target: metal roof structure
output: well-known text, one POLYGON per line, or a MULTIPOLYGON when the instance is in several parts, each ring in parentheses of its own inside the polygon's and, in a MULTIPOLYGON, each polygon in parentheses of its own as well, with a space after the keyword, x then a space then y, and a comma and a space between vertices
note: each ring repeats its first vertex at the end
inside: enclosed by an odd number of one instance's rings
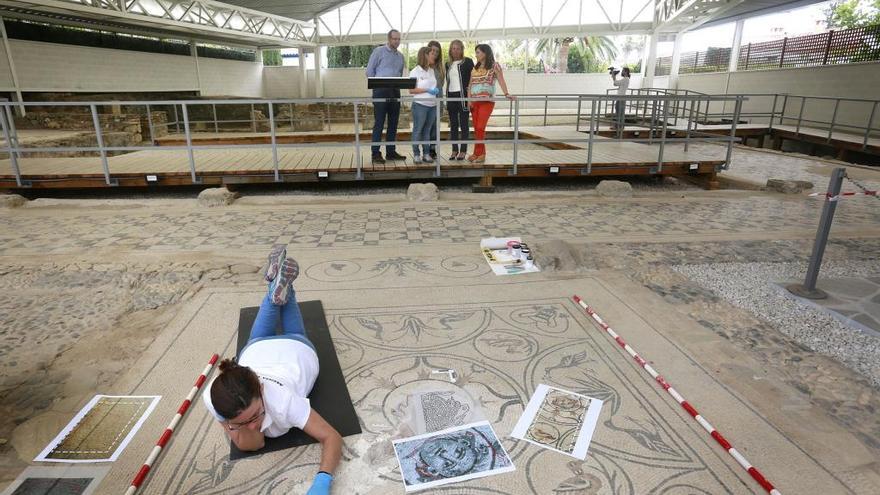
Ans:
POLYGON ((671 34, 815 3, 822 0, 407 0, 231 0, 225 3, 212 0, 0 0, 0 16, 74 25, 106 30, 254 47, 283 47, 381 43, 388 29, 395 28, 402 32, 405 41, 447 40, 452 38, 473 39, 546 38, 591 35, 671 34))

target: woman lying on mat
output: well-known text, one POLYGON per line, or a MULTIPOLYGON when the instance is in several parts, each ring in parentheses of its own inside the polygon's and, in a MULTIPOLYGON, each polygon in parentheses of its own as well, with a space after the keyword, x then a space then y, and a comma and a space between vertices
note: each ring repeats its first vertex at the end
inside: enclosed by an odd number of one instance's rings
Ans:
POLYGON ((341 457, 342 438, 339 433, 311 408, 307 398, 319 373, 319 361, 313 345, 306 336, 302 318, 291 283, 298 274, 299 268, 295 260, 286 257, 284 246, 277 246, 270 255, 266 278, 270 283, 253 325, 248 343, 241 351, 237 363, 231 359, 224 359, 219 366, 220 371, 203 394, 203 402, 239 450, 254 451, 264 447, 266 437, 272 438, 282 436, 292 428, 299 428, 322 444, 320 468, 307 495, 323 495, 329 493, 334 471, 341 457), (276 335, 275 328, 279 317, 283 328, 283 335, 276 335))

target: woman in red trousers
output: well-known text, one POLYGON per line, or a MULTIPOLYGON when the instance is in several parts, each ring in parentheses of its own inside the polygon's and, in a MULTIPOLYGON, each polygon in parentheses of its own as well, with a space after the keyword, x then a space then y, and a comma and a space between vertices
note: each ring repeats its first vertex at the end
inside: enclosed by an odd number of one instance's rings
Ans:
MULTIPOLYGON (((468 95, 472 98, 491 98, 495 96, 495 86, 496 80, 501 88, 505 97, 514 100, 513 96, 509 94, 503 75, 502 67, 495 61, 492 49, 488 44, 478 44, 475 50, 476 65, 471 74, 468 95)), ((477 101, 470 101, 470 106, 476 140, 485 140, 486 127, 495 105, 494 101, 477 101)), ((485 144, 480 143, 475 145, 473 154, 468 157, 468 161, 475 163, 484 163, 486 156, 485 144)))

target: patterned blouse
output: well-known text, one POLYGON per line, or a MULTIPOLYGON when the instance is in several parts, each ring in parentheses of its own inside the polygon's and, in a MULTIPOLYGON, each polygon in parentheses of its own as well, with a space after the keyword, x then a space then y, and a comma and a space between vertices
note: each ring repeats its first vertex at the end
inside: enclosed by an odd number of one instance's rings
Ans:
POLYGON ((495 89, 496 73, 501 70, 500 66, 497 62, 492 69, 476 68, 472 71, 471 78, 471 89, 470 96, 477 97, 491 97, 495 95, 495 89))

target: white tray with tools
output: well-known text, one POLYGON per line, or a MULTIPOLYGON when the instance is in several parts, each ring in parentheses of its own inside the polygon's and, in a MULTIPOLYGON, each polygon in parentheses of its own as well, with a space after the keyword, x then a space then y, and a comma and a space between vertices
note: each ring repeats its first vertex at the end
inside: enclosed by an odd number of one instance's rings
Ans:
POLYGON ((490 238, 482 239, 480 245, 482 254, 493 271, 496 275, 513 275, 539 272, 540 270, 537 264, 532 260, 528 259, 529 250, 519 237, 511 237, 509 238, 490 238), (523 246, 525 246, 526 252, 523 254, 523 246))

